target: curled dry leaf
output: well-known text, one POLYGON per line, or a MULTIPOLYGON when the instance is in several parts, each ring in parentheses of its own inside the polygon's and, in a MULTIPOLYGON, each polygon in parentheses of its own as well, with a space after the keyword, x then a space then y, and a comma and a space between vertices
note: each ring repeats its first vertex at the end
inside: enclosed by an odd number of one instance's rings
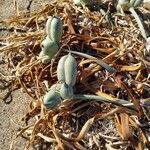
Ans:
POLYGON ((142 65, 142 63, 140 63, 130 66, 122 66, 121 71, 135 71, 141 69, 142 65))
POLYGON ((85 135, 93 124, 95 119, 95 117, 94 117, 92 118, 91 118, 85 123, 80 132, 75 140, 78 141, 80 141, 85 135))

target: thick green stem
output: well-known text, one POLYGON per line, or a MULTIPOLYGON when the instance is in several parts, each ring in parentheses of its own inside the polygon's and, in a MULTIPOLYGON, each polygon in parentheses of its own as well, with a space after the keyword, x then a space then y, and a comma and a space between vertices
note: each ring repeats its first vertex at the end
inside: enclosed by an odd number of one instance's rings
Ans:
POLYGON ((94 95, 88 95, 84 94, 82 95, 78 94, 74 94, 74 99, 85 100, 89 99, 97 101, 105 102, 110 103, 121 106, 129 108, 135 110, 135 108, 134 108, 132 103, 128 101, 121 99, 112 99, 114 100, 107 99, 103 97, 94 95))
POLYGON ((138 25, 141 32, 141 34, 145 40, 147 40, 147 36, 143 25, 139 17, 133 7, 130 7, 129 10, 131 12, 135 19, 138 25))
POLYGON ((97 63, 99 65, 103 67, 110 73, 115 73, 116 71, 116 69, 112 67, 111 68, 108 64, 101 60, 96 58, 96 57, 91 56, 87 54, 75 51, 65 50, 66 51, 80 56, 84 57, 88 59, 90 59, 97 63))

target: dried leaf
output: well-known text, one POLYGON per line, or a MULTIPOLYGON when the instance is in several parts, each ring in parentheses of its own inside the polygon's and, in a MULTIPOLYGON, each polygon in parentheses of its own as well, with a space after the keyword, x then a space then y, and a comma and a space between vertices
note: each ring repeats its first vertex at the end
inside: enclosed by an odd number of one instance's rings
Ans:
POLYGON ((94 122, 95 118, 94 116, 93 118, 91 118, 85 123, 80 132, 75 140, 78 141, 82 139, 88 131, 94 122))
POLYGON ((119 134, 123 140, 129 140, 132 135, 132 134, 129 127, 129 119, 128 115, 124 113, 122 113, 114 115, 116 116, 116 126, 119 134))
POLYGON ((52 131, 55 137, 58 144, 58 148, 61 148, 59 149, 64 150, 64 148, 63 144, 61 140, 61 138, 57 132, 55 126, 56 120, 57 122, 58 115, 55 115, 53 118, 53 127, 52 125, 53 130, 52 131))
POLYGON ((137 109, 139 113, 140 116, 143 116, 144 114, 139 101, 135 99, 133 95, 132 94, 132 93, 128 87, 127 88, 126 84, 121 81, 121 77, 118 75, 115 79, 119 86, 127 91, 127 92, 135 107, 135 109, 137 109))
POLYGON ((119 114, 121 119, 121 123, 122 135, 124 140, 128 140, 131 136, 132 134, 129 128, 129 119, 128 115, 124 113, 121 113, 119 114))
POLYGON ((135 71, 141 69, 142 63, 141 62, 137 64, 136 64, 133 66, 134 65, 130 66, 123 66, 121 67, 121 71, 135 71))
POLYGON ((45 136, 41 133, 38 133, 37 136, 41 137, 43 139, 48 142, 52 143, 56 142, 56 139, 45 136))
POLYGON ((114 96, 113 98, 112 95, 110 95, 100 91, 97 91, 96 94, 100 96, 105 97, 107 99, 111 100, 115 100, 114 96))
POLYGON ((22 135, 25 131, 34 126, 35 125, 30 125, 24 128, 20 131, 18 132, 16 138, 22 135))
POLYGON ((82 146, 80 146, 82 145, 77 142, 75 142, 74 145, 80 150, 88 150, 82 146))

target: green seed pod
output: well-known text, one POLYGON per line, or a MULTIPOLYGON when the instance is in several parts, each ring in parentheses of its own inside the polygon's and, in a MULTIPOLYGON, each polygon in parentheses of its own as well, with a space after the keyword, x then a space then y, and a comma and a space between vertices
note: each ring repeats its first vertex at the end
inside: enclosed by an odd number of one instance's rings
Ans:
POLYGON ((41 48, 42 50, 39 55, 40 58, 43 58, 42 62, 45 63, 51 62, 50 61, 54 55, 58 52, 59 47, 57 43, 52 41, 50 41, 50 40, 47 36, 46 39, 43 40, 41 44, 41 48))
POLYGON ((57 83, 53 85, 52 85, 50 89, 51 90, 55 91, 57 93, 61 92, 60 91, 60 89, 62 85, 62 83, 57 83))
POLYGON ((65 83, 63 83, 60 89, 60 95, 62 99, 69 99, 73 97, 73 91, 72 87, 69 86, 65 83))
POLYGON ((41 60, 43 64, 48 64, 50 61, 51 60, 49 56, 45 55, 42 55, 42 53, 40 53, 39 58, 43 58, 41 60))
POLYGON ((47 109, 51 109, 55 107, 61 102, 61 98, 55 91, 51 90, 50 91, 46 93, 43 100, 44 104, 44 105, 47 109))
POLYGON ((51 40, 55 42, 59 42, 61 39, 63 28, 62 22, 61 22, 60 18, 55 16, 53 17, 50 16, 48 20, 47 19, 46 28, 46 32, 48 36, 51 40))
POLYGON ((61 58, 58 63, 57 70, 57 75, 58 81, 65 81, 65 74, 64 67, 65 61, 68 55, 62 57, 61 58))
POLYGON ((76 81, 77 71, 77 63, 74 57, 72 56, 70 55, 72 54, 68 54, 67 58, 66 58, 64 66, 65 74, 65 82, 67 85, 72 87, 72 85, 73 87, 76 81))
POLYGON ((49 57, 53 57, 58 51, 59 47, 57 43, 53 41, 51 41, 47 36, 46 39, 43 40, 41 44, 41 48, 44 55, 48 55, 49 57))

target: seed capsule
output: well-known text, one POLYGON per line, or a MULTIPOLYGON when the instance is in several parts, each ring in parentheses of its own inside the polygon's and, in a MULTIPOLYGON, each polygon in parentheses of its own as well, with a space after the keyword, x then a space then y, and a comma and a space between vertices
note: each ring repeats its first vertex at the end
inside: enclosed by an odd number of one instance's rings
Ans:
POLYGON ((46 39, 43 40, 41 44, 41 48, 42 50, 39 55, 40 58, 44 58, 42 60, 43 63, 47 63, 50 62, 50 61, 54 55, 58 52, 59 47, 57 43, 52 41, 50 41, 50 40, 47 36, 46 39))
POLYGON ((47 109, 51 109, 57 106, 61 101, 61 96, 60 98, 59 93, 58 95, 55 91, 51 90, 50 91, 46 93, 43 100, 44 104, 44 105, 47 109))
POLYGON ((62 22, 61 22, 60 18, 55 16, 53 17, 50 16, 47 21, 46 26, 46 32, 48 36, 51 40, 55 42, 59 42, 61 39, 63 28, 62 22))
POLYGON ((39 58, 43 58, 41 60, 43 64, 48 64, 50 61, 51 60, 49 56, 45 55, 44 55, 41 53, 40 52, 39 58))
POLYGON ((65 83, 63 83, 60 89, 60 95, 62 99, 69 99, 73 97, 73 91, 72 87, 70 87, 65 83))
POLYGON ((50 89, 51 90, 52 90, 58 93, 60 92, 60 89, 62 85, 62 83, 57 83, 53 85, 52 85, 50 89))
POLYGON ((66 58, 64 66, 65 74, 65 82, 67 85, 72 87, 72 85, 73 87, 76 81, 77 71, 77 64, 75 59, 72 55, 71 57, 71 54, 68 54, 67 58, 66 58))
POLYGON ((65 81, 65 72, 64 67, 65 61, 67 57, 67 55, 62 57, 61 58, 58 63, 57 70, 57 75, 58 81, 65 81))

